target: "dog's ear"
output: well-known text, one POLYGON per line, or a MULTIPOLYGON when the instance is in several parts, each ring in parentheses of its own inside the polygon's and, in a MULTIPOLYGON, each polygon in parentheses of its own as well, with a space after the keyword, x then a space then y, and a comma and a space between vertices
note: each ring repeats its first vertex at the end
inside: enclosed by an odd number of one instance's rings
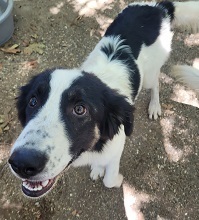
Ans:
POLYGON ((27 98, 28 94, 30 90, 30 84, 28 84, 26 85, 21 87, 20 89, 20 93, 18 97, 17 98, 17 103, 16 103, 18 114, 19 121, 20 121, 22 126, 24 127, 26 123, 26 114, 27 98))
POLYGON ((130 136, 133 130, 133 122, 134 118, 133 114, 134 108, 131 104, 129 104, 125 98, 125 97, 120 95, 115 92, 109 92, 105 94, 104 99, 104 109, 105 107, 104 114, 104 118, 103 118, 100 130, 101 132, 101 136, 105 139, 112 139, 116 133, 117 134, 119 131, 119 129, 122 124, 124 125, 125 135, 130 136))

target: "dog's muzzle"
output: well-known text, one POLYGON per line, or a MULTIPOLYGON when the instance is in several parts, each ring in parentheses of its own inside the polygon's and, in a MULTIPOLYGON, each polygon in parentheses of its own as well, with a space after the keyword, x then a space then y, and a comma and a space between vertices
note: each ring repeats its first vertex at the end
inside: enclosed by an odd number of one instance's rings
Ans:
MULTIPOLYGON (((8 161, 12 170, 22 179, 22 190, 25 195, 29 197, 40 197, 42 196, 51 190, 55 183, 58 178, 59 174, 53 178, 40 181, 36 180, 33 180, 35 176, 43 171, 48 160, 47 156, 39 151, 38 151, 34 149, 17 149, 17 150, 13 152, 8 161)), ((64 170, 68 168, 84 151, 83 149, 76 154, 72 157, 72 158, 68 163, 64 170)))

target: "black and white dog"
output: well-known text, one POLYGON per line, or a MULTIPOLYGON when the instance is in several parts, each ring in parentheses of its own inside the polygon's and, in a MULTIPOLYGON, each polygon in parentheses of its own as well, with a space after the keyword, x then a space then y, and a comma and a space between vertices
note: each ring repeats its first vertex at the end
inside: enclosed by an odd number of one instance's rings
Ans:
POLYGON ((119 173, 120 158, 125 144, 125 137, 131 135, 133 128, 133 119, 134 103, 142 87, 151 89, 151 99, 148 110, 149 118, 157 119, 161 112, 159 100, 159 87, 158 78, 160 69, 167 59, 171 50, 171 44, 173 33, 171 29, 171 25, 184 26, 188 28, 199 27, 199 2, 177 2, 163 1, 159 3, 138 2, 131 4, 121 12, 109 27, 103 37, 79 69, 59 69, 47 70, 32 79, 27 85, 23 86, 17 104, 19 118, 24 128, 13 146, 9 160, 10 167, 16 176, 22 179, 22 190, 28 197, 40 197, 51 189, 60 173, 71 166, 91 165, 90 177, 95 181, 99 176, 103 178, 103 183, 108 188, 121 186, 124 177, 119 173))

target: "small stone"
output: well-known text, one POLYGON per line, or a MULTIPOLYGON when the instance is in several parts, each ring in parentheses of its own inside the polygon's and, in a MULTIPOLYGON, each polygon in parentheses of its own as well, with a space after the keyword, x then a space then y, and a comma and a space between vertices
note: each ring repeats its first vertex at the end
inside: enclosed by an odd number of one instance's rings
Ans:
POLYGON ((40 207, 40 205, 38 201, 37 203, 36 201, 35 206, 40 207))
POLYGON ((7 126, 2 130, 4 131, 8 131, 9 130, 9 126, 7 126))

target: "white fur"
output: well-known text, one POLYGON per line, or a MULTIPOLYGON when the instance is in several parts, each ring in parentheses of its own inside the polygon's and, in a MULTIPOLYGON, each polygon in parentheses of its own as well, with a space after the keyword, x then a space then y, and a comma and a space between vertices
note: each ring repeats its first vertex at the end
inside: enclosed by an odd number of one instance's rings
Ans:
POLYGON ((176 77, 179 81, 183 83, 189 87, 199 92, 199 70, 193 67, 188 66, 184 65, 177 65, 172 68, 171 74, 176 77))
POLYGON ((144 45, 143 45, 140 53, 138 58, 136 62, 139 68, 139 69, 141 76, 141 81, 143 88, 147 89, 151 89, 151 100, 149 106, 148 112, 149 114, 149 118, 152 119, 152 118, 157 119, 161 114, 161 107, 159 101, 159 79, 160 69, 164 64, 169 56, 171 49, 171 45, 173 33, 170 30, 170 23, 169 18, 166 18, 163 22, 161 27, 160 34, 156 41, 152 45, 148 47, 144 45))
MULTIPOLYGON (((113 37, 103 37, 93 50, 89 55, 83 64, 82 63, 81 69, 89 73, 93 73, 94 74, 103 82, 110 87, 110 88, 115 89, 122 95, 126 96, 129 103, 133 104, 134 103, 131 96, 132 90, 130 82, 129 83, 128 71, 127 67, 121 63, 122 62, 116 60, 110 61, 110 60, 106 55, 106 54, 101 51, 101 47, 108 44, 109 42, 114 45, 115 51, 121 49, 121 43, 124 42, 117 37, 111 36, 113 37)), ((128 46, 126 49, 128 53, 128 46)))
POLYGON ((199 30, 199 1, 188 1, 186 2, 176 2, 174 3, 176 8, 175 15, 174 26, 177 27, 178 27, 184 30, 184 29, 190 31, 194 33, 197 33, 199 30))
POLYGON ((156 2, 149 2, 143 1, 141 2, 137 2, 131 3, 128 5, 133 6, 137 5, 142 6, 146 6, 146 5, 150 6, 154 6, 158 3, 156 2))
POLYGON ((124 128, 122 125, 118 134, 114 136, 113 140, 107 142, 107 143, 104 147, 102 152, 84 152, 78 159, 74 161, 73 166, 76 167, 80 166, 91 165, 91 169, 92 169, 90 177, 95 181, 98 177, 102 177, 105 172, 105 175, 103 181, 106 187, 120 187, 123 178, 121 174, 119 174, 119 168, 120 160, 123 150, 125 142, 125 137, 124 128))

